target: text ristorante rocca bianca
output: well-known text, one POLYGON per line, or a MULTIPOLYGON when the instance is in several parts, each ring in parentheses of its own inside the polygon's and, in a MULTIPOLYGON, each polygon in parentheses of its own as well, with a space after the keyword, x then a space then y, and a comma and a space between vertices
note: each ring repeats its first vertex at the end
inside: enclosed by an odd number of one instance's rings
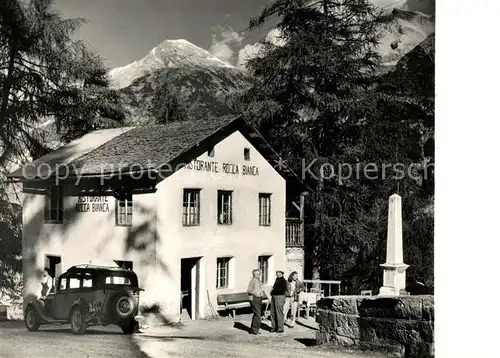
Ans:
POLYGON ((184 168, 188 170, 202 171, 206 171, 216 173, 220 173, 236 175, 248 175, 255 176, 259 175, 259 169, 257 166, 249 165, 244 165, 222 162, 212 161, 194 160, 186 165, 184 168))
POLYGON ((104 196, 82 196, 78 197, 78 201, 75 208, 77 212, 110 212, 108 201, 108 197, 104 196))

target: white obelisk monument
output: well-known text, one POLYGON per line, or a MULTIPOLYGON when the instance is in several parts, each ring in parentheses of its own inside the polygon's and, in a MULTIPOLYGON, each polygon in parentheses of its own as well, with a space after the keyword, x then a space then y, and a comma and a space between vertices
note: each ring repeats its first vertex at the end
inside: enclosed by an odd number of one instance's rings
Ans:
POLYGON ((401 197, 397 194, 393 194, 389 199, 388 225, 387 240, 386 263, 379 265, 384 269, 383 280, 383 286, 380 288, 379 295, 384 296, 397 296, 400 294, 400 290, 405 289, 406 283, 406 274, 405 272, 409 265, 403 263, 403 247, 402 224, 402 210, 401 197))

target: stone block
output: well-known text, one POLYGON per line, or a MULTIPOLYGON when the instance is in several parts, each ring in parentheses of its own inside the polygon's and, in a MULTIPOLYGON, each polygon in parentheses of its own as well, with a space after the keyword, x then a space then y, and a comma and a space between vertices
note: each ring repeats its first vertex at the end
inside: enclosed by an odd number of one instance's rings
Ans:
POLYGON ((434 342, 434 324, 435 323, 431 322, 422 321, 421 323, 420 321, 420 335, 421 337, 425 342, 432 343, 434 342))
POLYGON ((356 339, 355 339, 338 335, 334 335, 330 338, 332 343, 339 346, 354 346, 358 344, 360 342, 356 339))
MULTIPOLYGON (((372 299, 365 299, 361 301, 358 310, 360 316, 369 317, 404 319, 417 320, 422 319, 423 313, 423 297, 429 297, 427 296, 400 296, 398 297, 379 297, 372 299)), ((430 304, 427 299, 427 304, 430 304)))
POLYGON ((321 330, 316 332, 316 343, 319 344, 323 344, 331 342, 331 338, 329 332, 323 331, 322 332, 321 330))
POLYGON ((430 296, 425 295, 427 296, 420 296, 422 300, 422 319, 430 321, 434 321, 434 297, 429 295, 430 296))
POLYGON ((332 312, 327 310, 322 309, 318 309, 316 315, 316 321, 321 329, 322 328, 326 331, 334 330, 334 327, 331 326, 334 325, 334 319, 332 315, 332 312))
POLYGON ((359 335, 358 317, 353 315, 342 314, 336 313, 334 314, 335 328, 335 333, 342 336, 347 337, 354 339, 359 339, 359 335))
POLYGON ((384 354, 384 356, 397 358, 401 358, 405 356, 405 346, 396 342, 388 342, 382 341, 374 343, 372 342, 366 342, 360 341, 359 348, 364 351, 369 351, 373 352, 374 351, 379 352, 384 354))
POLYGON ((318 301, 317 304, 318 308, 327 309, 335 312, 347 314, 357 314, 357 309, 359 297, 357 296, 337 296, 333 298, 325 298, 318 301))
POLYGON ((406 346, 406 344, 411 344, 417 341, 421 340, 420 335, 420 321, 395 320, 367 317, 360 317, 359 322, 360 334, 363 335, 365 330, 375 330, 378 340, 389 341, 396 341, 406 346))
POLYGON ((414 357, 423 358, 432 357, 434 356, 433 345, 426 342, 421 341, 417 341, 410 345, 405 345, 405 356, 408 357, 414 357))

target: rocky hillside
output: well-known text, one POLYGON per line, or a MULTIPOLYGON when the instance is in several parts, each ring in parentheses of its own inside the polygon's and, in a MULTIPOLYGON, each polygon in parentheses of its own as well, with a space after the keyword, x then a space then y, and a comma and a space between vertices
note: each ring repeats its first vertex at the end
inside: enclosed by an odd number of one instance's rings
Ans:
POLYGON ((227 110, 222 101, 223 97, 233 91, 249 88, 251 81, 247 74, 238 69, 230 67, 214 67, 194 65, 188 65, 184 67, 161 69, 137 79, 129 86, 120 90, 125 104, 130 113, 130 123, 135 124, 147 122, 150 116, 150 109, 154 106, 152 102, 158 87, 168 88, 168 91, 174 92, 178 100, 192 107, 197 107, 197 111, 204 111, 207 116, 217 116, 226 114, 227 110))
POLYGON ((382 57, 382 65, 381 72, 386 72, 393 69, 400 59, 406 54, 435 32, 435 16, 425 14, 421 12, 407 10, 395 9, 384 17, 383 32, 378 49, 382 57))
POLYGON ((145 123, 149 121, 153 98, 160 87, 174 93, 179 100, 192 106, 196 106, 208 116, 225 115, 226 109, 222 103, 221 98, 233 91, 247 88, 251 85, 251 80, 247 73, 223 61, 212 55, 207 51, 192 44, 185 40, 167 40, 152 50, 142 59, 126 66, 111 70, 109 74, 115 88, 119 88, 127 108, 131 112, 129 124, 145 123))
POLYGON ((393 70, 382 77, 382 80, 393 85, 397 85, 403 91, 407 93, 413 93, 423 97, 433 97, 435 84, 435 35, 432 34, 410 51, 402 57, 393 70))

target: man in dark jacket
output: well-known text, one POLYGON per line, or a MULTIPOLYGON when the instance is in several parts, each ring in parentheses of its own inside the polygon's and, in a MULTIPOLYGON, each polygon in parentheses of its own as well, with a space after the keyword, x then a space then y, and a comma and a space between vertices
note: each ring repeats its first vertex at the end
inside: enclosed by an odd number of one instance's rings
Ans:
POLYGON ((285 295, 287 288, 287 280, 283 277, 284 273, 283 271, 276 271, 276 279, 271 292, 271 332, 275 332, 280 333, 284 332, 284 313, 285 295))

